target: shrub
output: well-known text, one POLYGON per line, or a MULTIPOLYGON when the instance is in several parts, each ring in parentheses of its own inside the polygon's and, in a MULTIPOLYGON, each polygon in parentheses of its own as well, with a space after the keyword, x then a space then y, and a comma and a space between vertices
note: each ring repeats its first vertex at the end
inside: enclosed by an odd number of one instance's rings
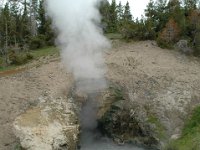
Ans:
POLYGON ((164 48, 172 49, 173 47, 173 43, 169 42, 166 41, 160 38, 156 38, 158 39, 156 40, 159 47, 164 48))
POLYGON ((32 37, 29 42, 29 48, 33 50, 41 48, 45 46, 46 44, 46 37, 43 35, 37 35, 39 36, 32 37))
POLYGON ((177 42, 180 32, 180 31, 177 24, 174 20, 175 19, 170 19, 167 23, 164 29, 160 32, 157 40, 158 46, 160 46, 162 48, 173 48, 173 44, 176 42, 177 42))
POLYGON ((33 55, 32 55, 29 53, 25 53, 17 54, 13 51, 11 51, 11 53, 9 55, 9 60, 10 60, 12 65, 21 65, 27 63, 28 61, 33 59, 33 55))
POLYGON ((194 45, 195 43, 194 48, 194 55, 196 56, 200 56, 200 32, 198 32, 196 36, 195 42, 194 45))

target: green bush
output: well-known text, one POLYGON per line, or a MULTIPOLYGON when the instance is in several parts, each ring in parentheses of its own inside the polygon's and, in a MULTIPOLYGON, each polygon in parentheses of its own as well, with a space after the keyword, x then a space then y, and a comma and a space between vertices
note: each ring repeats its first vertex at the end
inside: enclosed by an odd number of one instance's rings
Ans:
POLYGON ((158 46, 164 49, 165 48, 169 49, 173 49, 173 43, 168 42, 160 38, 157 38, 156 43, 157 41, 158 46))
POLYGON ((33 50, 41 48, 45 46, 46 46, 46 37, 43 35, 37 35, 39 36, 32 37, 29 42, 29 48, 33 50))
POLYGON ((198 33, 197 33, 195 42, 194 51, 194 55, 196 56, 200 56, 200 32, 198 33))
POLYGON ((0 66, 2 66, 4 62, 2 57, 0 55, 0 66))
POLYGON ((23 53, 17 54, 13 51, 12 50, 9 56, 9 60, 11 61, 11 65, 21 65, 27 63, 28 61, 33 59, 33 55, 29 53, 23 53))

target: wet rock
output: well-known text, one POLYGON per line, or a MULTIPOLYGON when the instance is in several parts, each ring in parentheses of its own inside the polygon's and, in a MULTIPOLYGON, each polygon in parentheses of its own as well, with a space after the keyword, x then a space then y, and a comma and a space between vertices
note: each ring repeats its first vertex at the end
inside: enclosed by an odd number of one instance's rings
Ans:
POLYGON ((149 117, 145 110, 141 107, 137 105, 134 106, 130 101, 126 100, 121 100, 123 101, 118 101, 113 103, 108 111, 103 115, 101 119, 99 119, 99 129, 106 135, 112 138, 115 142, 120 144, 125 142, 129 142, 140 145, 144 145, 149 147, 156 148, 160 147, 160 143, 158 135, 156 132, 157 130, 157 126, 149 120, 149 117), (130 107, 126 106, 128 102, 130 107))
POLYGON ((72 150, 76 149, 76 145, 78 140, 79 131, 79 127, 76 116, 73 110, 73 104, 69 103, 66 99, 60 98, 55 99, 51 97, 44 97, 40 99, 40 103, 38 106, 31 109, 27 111, 16 119, 14 123, 14 130, 15 134, 20 140, 21 145, 24 149, 29 150, 72 150))

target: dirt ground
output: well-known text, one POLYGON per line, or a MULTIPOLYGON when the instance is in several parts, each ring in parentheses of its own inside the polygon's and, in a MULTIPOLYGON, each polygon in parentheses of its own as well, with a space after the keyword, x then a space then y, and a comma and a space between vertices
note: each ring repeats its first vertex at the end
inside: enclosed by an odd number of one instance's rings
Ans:
MULTIPOLYGON (((135 100, 143 98, 133 93, 135 93, 133 85, 137 82, 141 81, 147 81, 143 84, 149 84, 150 80, 158 82, 160 85, 159 87, 163 89, 160 95, 153 98, 155 102, 159 109, 157 110, 168 109, 166 110, 175 109, 182 111, 184 107, 190 103, 193 96, 199 97, 200 90, 200 64, 197 58, 188 57, 176 51, 162 49, 157 47, 155 43, 151 41, 128 43, 118 42, 113 42, 113 48, 107 52, 105 57, 108 68, 106 77, 123 85, 130 89, 130 97, 132 96, 135 100), (173 91, 186 96, 182 99, 188 99, 188 101, 182 101, 179 99, 176 101, 173 99, 173 91), (166 98, 166 93, 172 92, 168 94, 169 98, 166 98), (193 94, 186 93, 193 90, 193 94)), ((73 79, 70 73, 67 73, 59 60, 55 61, 45 60, 43 64, 32 68, 25 71, 19 72, 16 74, 11 74, 0 77, 0 150, 12 150, 18 142, 13 133, 12 128, 12 124, 15 118, 22 113, 28 108, 37 104, 37 101, 40 96, 50 93, 57 96, 67 94, 72 84, 73 79)), ((198 100, 193 100, 194 104, 198 104, 198 100)), ((148 85, 143 85, 149 88, 148 85)), ((142 103, 147 101, 140 102, 142 103)))
POLYGON ((0 150, 12 150, 18 143, 18 142, 13 133, 12 128, 12 123, 16 117, 25 111, 26 109, 36 105, 38 100, 40 96, 50 93, 57 96, 65 94, 66 95, 70 86, 72 80, 70 74, 66 73, 63 67, 59 61, 54 61, 52 62, 45 60, 47 62, 41 66, 33 68, 23 72, 7 76, 1 77, 0 78, 0 132, 0 150))

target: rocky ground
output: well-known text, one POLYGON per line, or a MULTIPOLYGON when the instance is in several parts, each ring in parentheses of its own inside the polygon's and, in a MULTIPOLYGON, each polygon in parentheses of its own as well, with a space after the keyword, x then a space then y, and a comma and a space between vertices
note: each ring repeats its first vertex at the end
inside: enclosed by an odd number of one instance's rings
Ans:
POLYGON ((36 106, 41 99, 47 95, 51 97, 57 98, 66 96, 70 87, 72 83, 72 79, 71 75, 66 72, 60 62, 56 61, 52 61, 46 58, 42 61, 43 65, 29 69, 20 73, 14 74, 7 76, 0 77, 0 131, 1 129, 0 136, 0 150, 10 150, 14 148, 18 143, 18 141, 15 136, 13 132, 13 123, 17 116, 23 113, 29 108, 36 106))
MULTIPOLYGON (((107 52, 105 57, 107 66, 108 66, 106 77, 112 83, 118 85, 122 88, 125 96, 129 101, 127 102, 134 107, 129 109, 131 115, 140 114, 139 119, 143 122, 148 119, 147 115, 153 118, 158 118, 160 124, 162 124, 167 136, 169 137, 176 138, 180 133, 184 120, 188 114, 194 107, 200 103, 200 64, 197 58, 186 56, 176 51, 158 48, 154 42, 150 41, 130 43, 126 43, 118 41, 113 41, 113 48, 107 52), (135 106, 138 106, 136 110, 135 106)), ((18 72, 17 74, 3 74, 0 78, 0 145, 0 150, 12 150, 18 143, 18 139, 15 137, 13 129, 13 123, 17 116, 24 113, 28 109, 33 110, 38 103, 45 103, 44 99, 48 96, 51 102, 55 102, 56 99, 65 99, 70 89, 73 84, 73 80, 71 74, 67 73, 59 60, 54 60, 44 58, 42 65, 36 66, 22 72, 18 72)), ((127 101, 124 101, 122 105, 126 105, 127 101)), ((153 120, 156 125, 158 125, 157 121, 153 120)))
MULTIPOLYGON (((199 66, 200 64, 197 58, 186 56, 177 51, 162 49, 156 46, 155 42, 147 41, 144 42, 140 42, 124 44, 122 43, 113 44, 115 45, 112 51, 109 51, 106 57, 106 61, 108 68, 107 78, 111 81, 121 86, 127 101, 119 101, 117 105, 122 104, 126 107, 129 117, 133 116, 139 126, 140 130, 142 130, 144 136, 154 136, 144 130, 151 130, 158 132, 154 139, 160 139, 161 137, 165 137, 165 139, 178 138, 185 120, 193 108, 200 104, 200 70, 199 66), (146 126, 145 128, 146 123, 151 123, 146 126)), ((122 114, 121 110, 117 113, 122 114)), ((111 122, 116 121, 112 119, 111 122)), ((121 116, 123 119, 123 115, 118 115, 121 116)), ((131 120, 125 121, 130 122, 131 120)))

